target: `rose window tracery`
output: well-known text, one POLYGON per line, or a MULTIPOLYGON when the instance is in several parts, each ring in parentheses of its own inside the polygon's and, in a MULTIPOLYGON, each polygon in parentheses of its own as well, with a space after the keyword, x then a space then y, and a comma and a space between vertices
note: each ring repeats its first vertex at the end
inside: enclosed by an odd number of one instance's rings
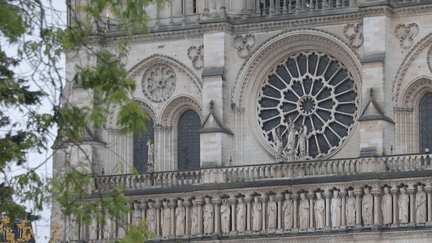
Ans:
POLYGON ((259 125, 265 138, 281 157, 289 160, 317 158, 327 156, 341 146, 351 132, 356 120, 359 106, 359 99, 357 93, 357 87, 348 69, 338 60, 328 54, 310 51, 298 53, 286 58, 276 65, 265 79, 258 95, 258 103, 257 108, 259 125))
POLYGON ((145 74, 143 78, 143 83, 142 85, 144 94, 151 100, 155 102, 162 102, 166 100, 171 97, 175 90, 176 86, 176 74, 172 68, 166 65, 157 65, 150 68, 145 74))

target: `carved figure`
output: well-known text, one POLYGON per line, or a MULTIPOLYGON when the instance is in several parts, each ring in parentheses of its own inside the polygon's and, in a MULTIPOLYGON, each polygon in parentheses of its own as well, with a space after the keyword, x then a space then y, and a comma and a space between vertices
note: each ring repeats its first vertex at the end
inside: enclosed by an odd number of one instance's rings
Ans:
POLYGON ((365 188, 364 189, 365 195, 363 196, 362 205, 362 214, 364 225, 372 225, 373 223, 373 199, 372 195, 371 195, 368 187, 367 187, 365 188))
POLYGON ((70 241, 77 240, 78 240, 78 229, 76 219, 74 215, 70 215, 68 218, 68 237, 70 241))
POLYGON ((98 227, 98 223, 96 219, 94 219, 96 218, 92 219, 92 221, 90 225, 89 230, 90 236, 89 234, 90 240, 97 240, 98 234, 98 230, 97 232, 98 227))
POLYGON ((383 221, 383 225, 390 225, 392 222, 392 197, 389 192, 389 188, 388 187, 384 187, 384 194, 382 198, 382 205, 381 203, 382 209, 383 221))
POLYGON ((292 201, 290 197, 290 194, 286 193, 285 196, 285 201, 282 208, 283 208, 284 216, 284 226, 285 230, 289 230, 292 228, 293 214, 293 205, 292 201))
POLYGON ((137 202, 134 202, 133 205, 132 221, 133 222, 141 220, 142 215, 141 214, 141 210, 140 210, 137 202))
POLYGON ((147 172, 151 173, 153 172, 154 164, 154 153, 155 153, 154 149, 154 145, 151 139, 148 139, 146 144, 148 148, 148 157, 147 168, 147 172))
POLYGON ((300 196, 301 200, 300 201, 300 207, 299 211, 300 215, 300 229, 303 230, 307 229, 309 226, 309 202, 306 198, 305 193, 301 193, 300 196))
POLYGON ((276 160, 277 162, 281 160, 282 158, 282 153, 284 148, 283 147, 283 142, 282 133, 280 127, 279 127, 272 129, 272 133, 273 139, 275 143, 276 155, 276 160))
POLYGON ((325 224, 324 225, 325 217, 325 202, 320 191, 316 193, 317 198, 315 202, 314 210, 315 214, 315 219, 316 227, 317 229, 321 229, 324 228, 325 224))
POLYGON ((230 207, 229 207, 227 199, 223 199, 222 201, 221 212, 221 225, 222 233, 224 234, 228 234, 230 230, 230 207))
POLYGON ((237 229, 238 232, 243 232, 245 231, 246 213, 246 205, 244 202, 242 197, 239 197, 238 199, 238 203, 236 211, 237 229))
POLYGON ((334 190, 333 193, 333 197, 331 203, 331 211, 332 227, 340 227, 341 225, 341 206, 342 204, 341 199, 338 194, 338 190, 334 190))
POLYGON ((162 238, 167 238, 170 236, 171 226, 171 211, 169 207, 168 208, 168 203, 167 201, 163 201, 163 205, 161 221, 162 231, 162 238))
POLYGON ((292 161, 294 160, 295 148, 295 136, 296 132, 294 123, 292 121, 292 117, 289 117, 289 121, 287 131, 287 143, 284 150, 287 155, 288 159, 288 161, 292 161))
POLYGON ((415 199, 416 204, 415 208, 416 212, 416 223, 418 224, 422 224, 426 223, 426 199, 426 194, 423 189, 423 187, 422 185, 418 185, 417 188, 416 201, 415 199))
POLYGON ((399 222, 402 224, 407 224, 408 222, 408 213, 409 197, 406 193, 406 189, 405 187, 401 187, 400 189, 400 193, 398 201, 399 207, 399 222))
POLYGON ((121 238, 125 237, 126 232, 125 231, 125 226, 123 225, 118 225, 117 236, 118 239, 123 239, 121 238))
POLYGON ((209 234, 213 233, 213 217, 214 211, 213 206, 211 203, 210 198, 205 198, 205 203, 206 203, 204 207, 204 234, 209 234))
POLYGON ((193 235, 198 234, 198 208, 195 206, 193 206, 192 209, 192 217, 191 234, 193 235))
POLYGON ((274 195, 270 195, 269 197, 268 210, 268 229, 274 230, 275 229, 276 229, 277 210, 277 205, 275 201, 274 200, 274 195))
POLYGON ((307 156, 306 140, 307 136, 307 127, 308 126, 304 125, 300 127, 298 142, 299 144, 299 155, 300 159, 305 157, 306 156, 307 156))
POLYGON ((253 218, 253 222, 252 226, 253 231, 260 231, 261 229, 261 214, 262 206, 260 201, 259 203, 259 199, 258 196, 256 196, 254 197, 253 210, 253 214, 252 212, 253 218))
POLYGON ((185 230, 185 219, 186 211, 184 206, 182 200, 178 200, 178 207, 177 207, 175 212, 176 220, 176 236, 181 236, 184 234, 185 230))
POLYGON ((108 217, 106 217, 105 223, 103 227, 103 239, 109 240, 111 238, 112 224, 111 219, 108 217))
POLYGON ((356 206, 355 198, 353 195, 353 191, 351 190, 348 191, 348 196, 346 204, 346 214, 347 226, 351 227, 355 226, 355 219, 356 209, 355 204, 356 206))
POLYGON ((154 208, 154 204, 153 202, 149 202, 148 204, 149 208, 147 210, 148 229, 151 232, 156 233, 156 209, 154 208))

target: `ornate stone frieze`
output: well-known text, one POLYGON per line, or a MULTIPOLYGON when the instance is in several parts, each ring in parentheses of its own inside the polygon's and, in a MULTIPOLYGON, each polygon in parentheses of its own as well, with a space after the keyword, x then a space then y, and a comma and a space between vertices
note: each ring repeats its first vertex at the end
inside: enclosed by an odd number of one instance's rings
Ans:
POLYGON ((412 47, 413 45, 414 38, 419 34, 419 26, 415 23, 411 23, 407 25, 403 24, 401 24, 397 25, 395 29, 395 35, 400 41, 400 46, 404 49, 408 49, 412 47))
POLYGON ((363 43, 364 39, 363 34, 363 23, 359 23, 355 24, 352 23, 350 24, 345 25, 344 30, 344 35, 349 41, 350 46, 355 49, 359 48, 363 43))
POLYGON ((248 34, 244 36, 240 35, 238 35, 233 38, 233 46, 237 49, 237 53, 239 57, 244 59, 248 57, 251 53, 251 50, 252 48, 255 44, 255 38, 253 35, 249 34, 248 34))
POLYGON ((202 68, 204 65, 204 46, 202 45, 198 47, 194 46, 189 47, 187 51, 187 55, 188 57, 192 62, 193 67, 198 70, 202 68))
POLYGON ((162 102, 170 98, 174 92, 176 87, 177 81, 176 73, 170 66, 163 64, 156 64, 149 68, 146 72, 143 77, 142 84, 143 92, 151 101, 156 102, 162 102))

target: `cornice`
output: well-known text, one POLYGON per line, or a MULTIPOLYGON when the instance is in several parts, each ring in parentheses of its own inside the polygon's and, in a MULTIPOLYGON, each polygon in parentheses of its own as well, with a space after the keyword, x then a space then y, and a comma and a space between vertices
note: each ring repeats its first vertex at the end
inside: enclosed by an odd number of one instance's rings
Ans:
POLYGON ((429 13, 432 12, 432 4, 425 4, 421 5, 418 5, 406 7, 399 7, 394 9, 394 17, 401 17, 417 15, 425 13, 429 13))

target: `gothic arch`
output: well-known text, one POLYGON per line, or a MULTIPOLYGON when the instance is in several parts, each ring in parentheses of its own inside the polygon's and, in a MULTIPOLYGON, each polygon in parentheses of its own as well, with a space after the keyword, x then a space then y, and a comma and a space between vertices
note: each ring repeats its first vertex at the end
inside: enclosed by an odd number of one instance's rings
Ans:
POLYGON ((166 104, 166 106, 162 109, 161 122, 163 125, 170 126, 175 125, 182 113, 188 110, 194 110, 200 117, 201 121, 203 120, 202 115, 202 106, 197 100, 190 96, 181 95, 183 96, 178 96, 174 98, 166 104))
MULTIPOLYGON (((107 119, 107 128, 117 129, 117 118, 119 111, 119 105, 115 104, 114 104, 109 107, 109 113, 107 119)), ((144 100, 137 98, 136 98, 132 100, 135 100, 146 114, 149 115, 153 122, 156 122, 157 120, 156 114, 154 108, 144 100)))

